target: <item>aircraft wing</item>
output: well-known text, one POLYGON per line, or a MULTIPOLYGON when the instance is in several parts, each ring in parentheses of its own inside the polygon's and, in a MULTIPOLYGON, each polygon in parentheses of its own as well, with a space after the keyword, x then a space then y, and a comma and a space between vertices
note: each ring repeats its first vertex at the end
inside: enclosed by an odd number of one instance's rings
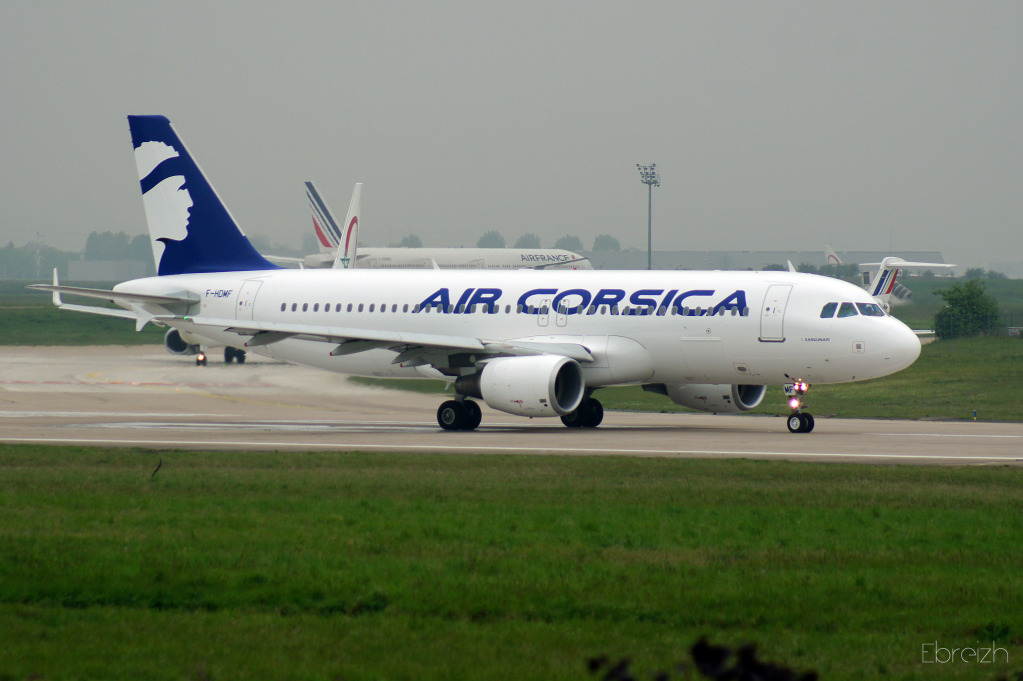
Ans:
POLYGON ((331 355, 346 355, 373 349, 386 348, 402 352, 400 356, 411 357, 422 351, 473 352, 481 355, 480 359, 485 359, 487 355, 497 356, 555 354, 586 362, 593 361, 593 357, 587 348, 579 344, 529 341, 493 340, 459 336, 318 325, 165 315, 152 318, 158 323, 192 331, 201 335, 204 330, 215 329, 249 336, 246 347, 267 345, 291 338, 337 344, 331 355))

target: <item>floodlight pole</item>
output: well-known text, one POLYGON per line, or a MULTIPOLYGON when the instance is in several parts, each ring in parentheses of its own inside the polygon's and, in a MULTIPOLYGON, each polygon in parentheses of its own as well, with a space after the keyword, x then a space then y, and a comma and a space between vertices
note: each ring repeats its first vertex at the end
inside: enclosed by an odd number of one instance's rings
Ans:
POLYGON ((636 164, 641 176, 641 182, 648 185, 648 270, 652 270, 652 188, 655 186, 660 186, 660 179, 659 174, 656 169, 656 164, 644 165, 636 164))

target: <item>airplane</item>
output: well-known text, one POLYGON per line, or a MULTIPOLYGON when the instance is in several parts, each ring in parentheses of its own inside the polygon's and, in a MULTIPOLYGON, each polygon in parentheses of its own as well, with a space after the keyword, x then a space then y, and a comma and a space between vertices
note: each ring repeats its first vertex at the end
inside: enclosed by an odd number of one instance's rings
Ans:
MULTIPOLYGON (((896 300, 902 303, 910 303, 913 295, 911 290, 896 281, 901 270, 910 269, 948 269, 955 268, 955 264, 937 263, 909 262, 894 256, 884 257, 880 263, 859 263, 860 268, 877 268, 872 277, 869 270, 864 270, 860 273, 863 287, 874 297, 885 310, 889 311, 896 300)), ((843 265, 842 261, 830 245, 825 245, 825 252, 826 260, 829 265, 843 265)))
POLYGON ((151 321, 214 343, 247 347, 266 356, 338 372, 362 375, 442 378, 452 383, 456 395, 439 406, 436 419, 443 430, 475 430, 483 418, 477 399, 498 411, 525 417, 559 417, 565 426, 594 428, 601 423, 604 409, 594 393, 605 386, 635 384, 695 410, 736 414, 759 406, 769 385, 782 385, 790 396, 789 432, 811 433, 816 422, 803 403, 810 384, 860 381, 887 375, 909 367, 920 354, 920 341, 902 322, 886 314, 868 293, 848 282, 799 272, 657 271, 498 271, 282 269, 269 263, 253 248, 164 116, 128 116, 158 275, 119 283, 111 291, 62 286, 57 282, 29 287, 53 292, 55 304, 62 293, 108 300, 122 309, 75 305, 73 310, 133 318, 138 330, 151 321))
POLYGON ((592 269, 592 265, 586 257, 564 249, 469 248, 395 248, 357 247, 358 220, 362 183, 356 184, 344 226, 340 226, 312 182, 305 182, 307 200, 309 204, 314 232, 320 245, 320 252, 300 258, 277 256, 266 256, 270 261, 284 266, 306 268, 337 268, 462 269, 592 269), (339 254, 343 244, 344 255, 339 254))

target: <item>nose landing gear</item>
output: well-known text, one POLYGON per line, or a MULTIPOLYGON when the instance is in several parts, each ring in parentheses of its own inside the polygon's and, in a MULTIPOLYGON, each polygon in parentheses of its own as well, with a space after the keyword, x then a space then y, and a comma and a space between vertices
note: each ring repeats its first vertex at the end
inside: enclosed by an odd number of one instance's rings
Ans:
POLYGON ((798 379, 794 384, 785 384, 784 389, 789 398, 789 405, 794 412, 787 419, 788 430, 792 433, 808 433, 812 431, 815 424, 814 417, 810 413, 803 411, 803 398, 811 386, 804 381, 798 379))

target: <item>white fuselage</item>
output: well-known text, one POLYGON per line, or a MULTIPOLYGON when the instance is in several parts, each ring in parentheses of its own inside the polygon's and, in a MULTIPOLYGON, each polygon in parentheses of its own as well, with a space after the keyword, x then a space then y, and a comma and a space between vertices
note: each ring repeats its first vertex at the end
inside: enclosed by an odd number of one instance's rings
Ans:
MULTIPOLYGON (((162 276, 121 283, 114 290, 150 294, 192 293, 201 299, 186 311, 195 318, 231 319, 320 326, 332 329, 367 329, 473 338, 487 342, 510 340, 577 344, 591 351, 593 362, 580 362, 588 387, 627 383, 694 383, 774 385, 801 379, 815 384, 864 380, 890 374, 909 366, 919 356, 920 342, 909 328, 889 315, 820 318, 826 303, 873 303, 871 296, 857 286, 838 280, 809 274, 782 272, 668 271, 389 271, 357 270, 282 270, 162 276)), ((375 376, 439 375, 435 370, 391 364, 401 349, 375 349, 332 357, 336 343, 288 338, 253 350, 276 358, 345 373, 375 376)), ((212 342, 242 346, 248 338, 219 326, 192 329, 212 342)), ((161 309, 149 306, 146 312, 160 315, 161 309)))
MULTIPOLYGON (((388 247, 360 247, 353 269, 435 269, 488 269, 511 270, 534 268, 548 269, 593 270, 589 260, 573 252, 562 249, 469 248, 410 248, 388 247)), ((302 266, 313 269, 334 267, 336 249, 306 256, 302 266)))

